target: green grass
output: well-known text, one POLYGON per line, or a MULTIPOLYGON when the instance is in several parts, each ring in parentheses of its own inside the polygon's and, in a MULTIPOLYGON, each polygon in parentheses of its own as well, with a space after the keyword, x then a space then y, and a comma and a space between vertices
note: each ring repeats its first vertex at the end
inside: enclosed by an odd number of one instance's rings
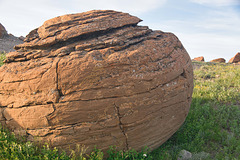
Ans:
MULTIPOLYGON (((0 126, 0 159, 3 160, 77 160, 87 160, 85 159, 92 160, 102 160, 104 155, 103 154, 100 149, 96 149, 89 155, 85 155, 84 149, 80 146, 77 147, 79 148, 75 151, 72 150, 70 155, 68 155, 63 151, 59 152, 59 151, 56 147, 52 149, 53 148, 50 148, 48 144, 42 145, 44 146, 38 147, 30 142, 26 142, 24 139, 20 140, 15 137, 13 133, 11 133, 7 130, 0 126)), ((127 159, 132 160, 132 159, 139 160, 150 160, 153 158, 150 156, 145 156, 149 154, 148 153, 147 149, 145 149, 141 152, 136 152, 135 150, 131 150, 126 152, 120 151, 116 151, 116 147, 110 147, 108 151, 108 160, 123 160, 127 159)))
MULTIPOLYGON (((193 98, 190 111, 186 120, 180 129, 166 142, 162 146, 150 153, 146 149, 139 153, 133 150, 126 152, 119 151, 117 152, 114 147, 110 147, 107 155, 109 160, 115 159, 116 160, 126 159, 131 160, 151 159, 156 160, 176 160, 180 151, 183 149, 192 152, 195 159, 230 159, 228 160, 240 159, 240 78, 240 65, 237 66, 225 64, 203 63, 196 63, 193 64, 199 66, 194 72, 194 82, 195 86, 193 94, 193 98)), ((0 159, 68 159, 92 159, 99 160, 103 159, 103 154, 100 150, 96 149, 89 155, 83 156, 80 146, 79 151, 72 151, 72 154, 68 155, 64 152, 59 153, 58 148, 50 149, 47 144, 41 147, 38 147, 29 142, 22 140, 16 139, 14 135, 2 128, 0 128, 0 159)))
POLYGON ((209 157, 205 159, 240 159, 240 91, 240 66, 207 63, 203 63, 202 66, 194 71, 194 82, 195 86, 193 94, 193 98, 190 111, 186 120, 182 127, 164 144, 159 148, 151 153, 154 159, 176 159, 179 152, 184 149, 196 154, 203 152, 209 153, 209 157))
POLYGON ((3 64, 3 62, 5 59, 6 58, 5 53, 1 52, 3 53, 0 53, 0 66, 4 65, 3 64))

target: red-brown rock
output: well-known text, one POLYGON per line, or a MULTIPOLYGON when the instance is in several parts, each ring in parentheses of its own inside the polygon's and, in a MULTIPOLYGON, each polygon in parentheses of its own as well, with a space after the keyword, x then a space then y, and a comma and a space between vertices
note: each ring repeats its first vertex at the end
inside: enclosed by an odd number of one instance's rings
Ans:
POLYGON ((147 27, 136 25, 142 20, 128 14, 109 10, 105 11, 98 10, 83 13, 67 15, 54 18, 47 21, 40 27, 30 32, 24 43, 15 47, 18 51, 7 54, 6 64, 0 68, 0 110, 3 114, 2 118, 7 127, 17 132, 26 131, 29 140, 35 140, 50 141, 53 146, 58 146, 67 149, 81 143, 89 147, 89 151, 96 145, 104 151, 111 145, 115 145, 120 149, 132 149, 140 150, 145 146, 154 149, 158 147, 174 134, 183 123, 189 111, 193 86, 193 71, 190 57, 177 37, 171 33, 165 33, 161 31, 153 31, 147 27))
POLYGON ((240 52, 238 52, 235 56, 230 59, 228 63, 236 63, 240 62, 240 52))
POLYGON ((0 38, 1 38, 5 35, 7 35, 7 32, 4 26, 0 23, 0 38))
POLYGON ((217 58, 219 59, 214 59, 209 62, 220 63, 225 63, 227 61, 223 58, 217 58))
POLYGON ((203 56, 199 57, 197 57, 193 59, 193 61, 197 61, 204 62, 205 61, 203 56))

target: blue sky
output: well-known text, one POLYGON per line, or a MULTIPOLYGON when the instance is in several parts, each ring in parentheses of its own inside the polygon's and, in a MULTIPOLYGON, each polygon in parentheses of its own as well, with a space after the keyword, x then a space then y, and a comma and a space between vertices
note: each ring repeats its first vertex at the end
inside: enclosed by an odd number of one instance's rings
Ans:
POLYGON ((44 21, 54 17, 66 14, 82 12, 95 9, 111 9, 119 11, 127 12, 140 18, 144 21, 138 25, 146 25, 155 30, 161 30, 165 32, 171 32, 178 36, 191 57, 192 58, 200 56, 204 56, 206 61, 216 58, 224 58, 228 61, 232 57, 238 52, 240 52, 240 0, 36 0, 0 0, 0 22, 5 26, 9 33, 11 33, 17 36, 26 35, 32 30, 42 25, 44 21))

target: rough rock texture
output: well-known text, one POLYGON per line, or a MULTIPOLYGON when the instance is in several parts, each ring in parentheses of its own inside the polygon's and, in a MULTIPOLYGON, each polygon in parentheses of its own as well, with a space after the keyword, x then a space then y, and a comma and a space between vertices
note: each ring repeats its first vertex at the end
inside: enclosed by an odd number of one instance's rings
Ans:
POLYGON ((7 32, 4 26, 0 23, 0 38, 1 38, 6 35, 7 35, 7 32))
POLYGON ((239 63, 240 61, 240 52, 238 52, 235 56, 230 59, 228 63, 239 63))
POLYGON ((219 59, 214 59, 209 62, 221 63, 225 63, 227 61, 223 58, 217 58, 219 59))
POLYGON ((13 47, 16 45, 23 43, 23 40, 20 39, 16 37, 11 34, 8 34, 4 26, 0 23, 0 54, 1 52, 5 52, 7 53, 11 51, 14 51, 13 47))
POLYGON ((3 115, 2 122, 9 128, 16 132, 25 133, 29 140, 37 140, 50 141, 52 145, 64 148, 74 147, 78 144, 84 144, 91 149, 96 145, 104 151, 111 145, 115 145, 120 149, 134 149, 139 150, 146 145, 152 150, 158 147, 174 134, 183 123, 189 111, 193 86, 193 73, 191 60, 183 46, 176 36, 170 33, 165 33, 161 31, 153 31, 145 26, 136 26, 142 20, 128 14, 109 10, 105 11, 99 10, 76 14, 66 15, 48 20, 40 27, 30 32, 24 43, 15 47, 18 51, 7 54, 6 64, 0 68, 0 104, 3 115))
POLYGON ((200 61, 204 62, 205 61, 203 56, 199 57, 197 57, 192 60, 196 61, 200 61))

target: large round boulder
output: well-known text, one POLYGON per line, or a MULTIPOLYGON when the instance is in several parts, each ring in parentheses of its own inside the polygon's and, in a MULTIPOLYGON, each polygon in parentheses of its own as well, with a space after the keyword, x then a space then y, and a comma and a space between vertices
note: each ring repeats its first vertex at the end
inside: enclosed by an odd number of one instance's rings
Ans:
POLYGON ((16 52, 8 53, 5 61, 5 65, 0 68, 0 102, 1 122, 16 133, 25 133, 29 140, 49 141, 53 146, 64 148, 74 147, 78 144, 83 144, 91 150, 96 145, 104 151, 111 145, 116 145, 118 149, 134 149, 139 150, 146 146, 152 149, 157 148, 176 132, 183 123, 189 111, 193 87, 193 71, 190 57, 177 37, 173 34, 160 31, 154 31, 145 26, 138 26, 140 19, 125 13, 108 10, 96 10, 83 13, 65 15, 48 20, 40 27, 30 32, 26 38, 25 43, 15 46, 16 52))

